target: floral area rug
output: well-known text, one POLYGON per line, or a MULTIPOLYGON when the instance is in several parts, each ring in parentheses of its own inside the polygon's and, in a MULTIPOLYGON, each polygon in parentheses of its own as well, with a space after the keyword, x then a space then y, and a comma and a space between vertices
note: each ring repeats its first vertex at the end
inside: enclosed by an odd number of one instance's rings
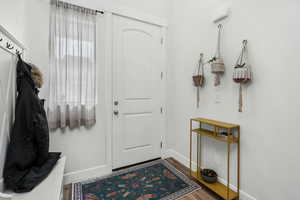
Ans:
POLYGON ((200 186, 177 170, 166 161, 162 160, 158 160, 152 162, 140 165, 123 170, 118 171, 109 176, 81 182, 74 184, 73 200, 172 200, 177 199, 200 188, 200 186))

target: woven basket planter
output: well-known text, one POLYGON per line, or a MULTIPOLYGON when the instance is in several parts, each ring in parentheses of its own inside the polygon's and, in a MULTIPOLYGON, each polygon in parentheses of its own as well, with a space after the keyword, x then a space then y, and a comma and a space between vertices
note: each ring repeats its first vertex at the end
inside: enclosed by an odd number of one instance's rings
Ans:
POLYGON ((202 75, 196 75, 194 76, 193 77, 193 81, 195 86, 198 87, 202 87, 204 83, 204 76, 202 75))

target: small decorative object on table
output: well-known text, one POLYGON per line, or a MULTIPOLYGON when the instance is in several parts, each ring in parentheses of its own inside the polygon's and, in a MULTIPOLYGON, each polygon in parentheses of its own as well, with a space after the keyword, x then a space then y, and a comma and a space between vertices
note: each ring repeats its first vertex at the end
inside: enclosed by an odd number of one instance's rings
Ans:
POLYGON ((201 175, 204 181, 206 181, 208 183, 215 183, 217 181, 217 177, 218 177, 216 172, 214 170, 210 169, 204 169, 202 170, 201 171, 201 175))
POLYGON ((228 137, 228 133, 223 131, 224 132, 220 132, 219 135, 220 137, 224 137, 224 138, 228 137))
POLYGON ((193 81, 196 88, 197 86, 197 106, 199 109, 200 97, 200 86, 201 88, 204 84, 204 63, 203 56, 204 56, 202 52, 200 55, 200 59, 198 63, 198 67, 197 70, 196 75, 193 76, 193 81))
POLYGON ((247 61, 247 40, 243 40, 243 45, 242 50, 234 67, 233 78, 234 82, 238 83, 239 85, 239 112, 242 112, 243 103, 242 96, 242 84, 248 83, 252 78, 252 74, 250 66, 247 61))
POLYGON ((215 55, 211 60, 211 71, 214 75, 215 73, 215 81, 214 85, 217 86, 219 86, 221 84, 220 80, 221 76, 225 71, 225 65, 222 57, 221 56, 221 37, 221 32, 222 26, 220 23, 218 26, 218 33, 217 50, 215 55))

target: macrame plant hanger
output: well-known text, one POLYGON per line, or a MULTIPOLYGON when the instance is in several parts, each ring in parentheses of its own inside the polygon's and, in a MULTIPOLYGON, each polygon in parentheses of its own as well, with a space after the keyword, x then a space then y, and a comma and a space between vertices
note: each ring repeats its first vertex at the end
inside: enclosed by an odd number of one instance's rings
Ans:
POLYGON ((217 49, 215 55, 211 60, 211 70, 215 75, 215 79, 214 84, 215 86, 219 86, 221 82, 220 83, 221 76, 225 71, 225 65, 223 60, 221 56, 221 32, 222 26, 220 23, 218 26, 218 34, 217 45, 217 49))
POLYGON ((242 45, 242 50, 238 58, 234 68, 233 77, 234 82, 238 83, 239 85, 239 107, 238 111, 241 112, 243 111, 243 97, 242 93, 243 91, 242 84, 244 84, 252 80, 252 73, 249 65, 247 62, 247 40, 243 40, 242 45))
POLYGON ((199 59, 197 71, 195 76, 193 76, 193 79, 195 87, 197 87, 197 108, 199 108, 200 104, 200 86, 201 88, 204 84, 204 56, 202 52, 200 55, 200 59, 199 59))

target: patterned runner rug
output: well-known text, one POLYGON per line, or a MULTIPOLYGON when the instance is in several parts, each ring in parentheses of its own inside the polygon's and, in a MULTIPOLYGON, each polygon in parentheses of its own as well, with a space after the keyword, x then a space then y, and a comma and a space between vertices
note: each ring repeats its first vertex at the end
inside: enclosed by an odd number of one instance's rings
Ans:
POLYGON ((115 172, 111 175, 104 177, 77 183, 74 184, 74 188, 73 199, 76 200, 172 200, 177 199, 200 188, 200 186, 177 170, 172 166, 162 159, 155 161, 115 172))

